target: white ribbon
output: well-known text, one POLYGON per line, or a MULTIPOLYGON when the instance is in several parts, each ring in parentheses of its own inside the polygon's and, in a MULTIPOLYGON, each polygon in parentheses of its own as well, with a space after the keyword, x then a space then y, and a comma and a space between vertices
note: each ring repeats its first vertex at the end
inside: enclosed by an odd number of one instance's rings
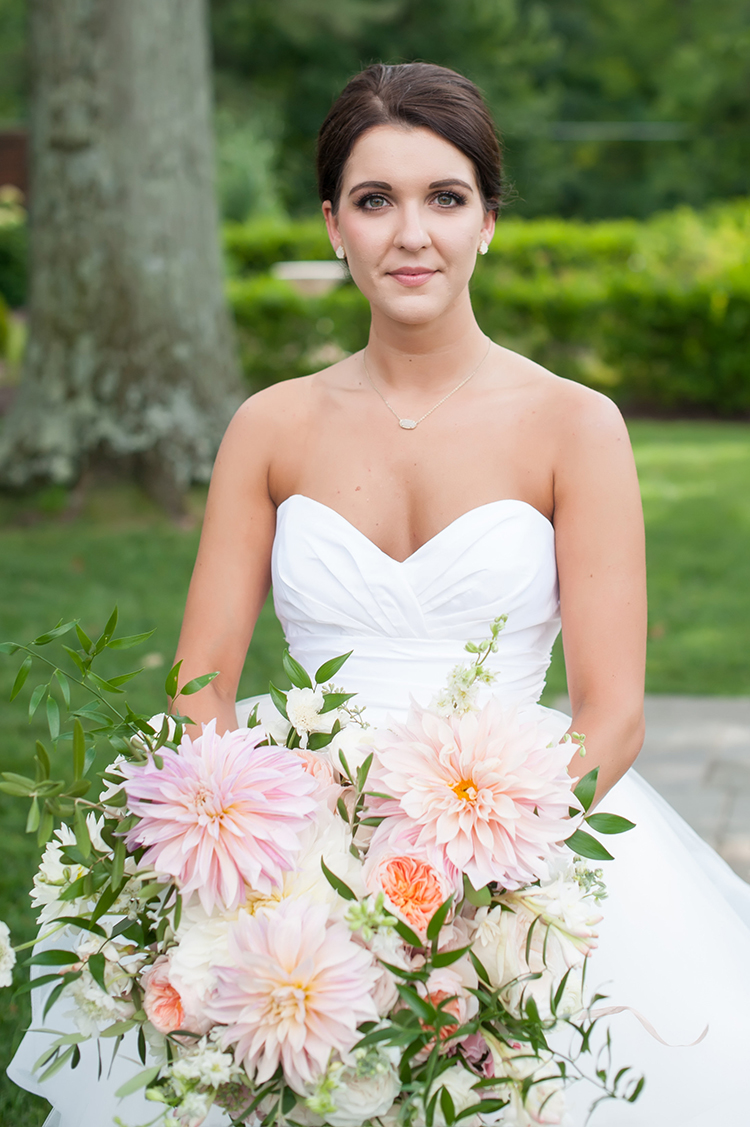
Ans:
POLYGON ((629 1006, 614 1006, 599 1009, 595 1011, 589 1011, 589 1015, 592 1020, 596 1020, 602 1017, 628 1012, 632 1013, 652 1037, 664 1046, 674 1048, 681 1048, 694 1047, 704 1040, 710 1030, 707 1024, 697 1039, 690 1043, 674 1045, 664 1040, 659 1034, 649 1020, 638 1011, 629 1006))

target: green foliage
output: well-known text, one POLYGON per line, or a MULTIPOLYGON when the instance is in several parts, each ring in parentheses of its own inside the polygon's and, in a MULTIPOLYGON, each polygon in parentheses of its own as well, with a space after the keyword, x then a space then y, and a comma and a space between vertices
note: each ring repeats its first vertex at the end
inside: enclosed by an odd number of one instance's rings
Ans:
MULTIPOLYGON (((0 186, 0 303, 4 301, 8 306, 15 307, 23 305, 26 298, 28 266, 28 239, 25 212, 18 199, 18 194, 13 188, 0 186)), ((3 353, 2 326, 0 326, 0 357, 3 353)))
MULTIPOLYGON (((750 412, 750 364, 747 351, 750 311, 750 202, 738 201, 698 213, 686 208, 656 216, 644 223, 623 219, 592 224, 556 219, 501 219, 489 256, 478 263, 471 289, 479 323, 496 341, 527 355, 561 375, 604 391, 626 409, 696 411, 739 417, 750 412)), ((366 303, 350 282, 320 297, 303 296, 293 286, 261 272, 280 259, 331 258, 331 252, 321 221, 273 221, 227 226, 224 241, 235 271, 227 290, 239 329, 244 369, 252 389, 324 367, 366 343, 369 320, 366 303)))
POLYGON ((645 217, 658 209, 744 194, 750 190, 750 104, 746 96, 750 72, 750 10, 744 0, 633 0, 625 5, 616 0, 468 0, 458 4, 451 0, 281 0, 211 0, 214 53, 220 77, 229 76, 276 107, 279 122, 277 167, 282 197, 293 213, 307 213, 315 206, 314 137, 333 100, 351 75, 373 60, 394 63, 422 59, 457 69, 480 84, 505 140, 508 175, 517 192, 519 210, 525 217, 553 213, 591 218, 621 215, 645 217), (587 129, 565 133, 564 123, 605 123, 667 123, 667 139, 602 138, 587 129))

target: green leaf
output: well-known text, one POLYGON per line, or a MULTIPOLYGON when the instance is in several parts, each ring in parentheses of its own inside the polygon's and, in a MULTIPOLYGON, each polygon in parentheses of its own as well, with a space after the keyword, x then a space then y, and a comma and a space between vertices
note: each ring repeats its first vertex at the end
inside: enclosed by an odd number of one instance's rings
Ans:
POLYGON ((28 714, 31 721, 49 688, 49 683, 37 685, 33 691, 29 703, 28 714))
POLYGON ((424 946, 423 942, 417 934, 406 924, 402 920, 398 920, 392 925, 394 929, 410 946, 418 948, 424 946))
POLYGON ((37 833, 37 843, 40 848, 46 845, 52 835, 54 828, 54 817, 46 802, 41 816, 40 823, 37 833))
POLYGON ((373 761, 374 752, 370 752, 356 772, 356 780, 357 788, 360 792, 364 790, 369 772, 373 761))
POLYGON ((31 803, 25 827, 27 833, 35 833, 38 829, 40 822, 40 808, 38 800, 35 796, 31 803))
POLYGON ((587 858, 595 860, 613 860, 612 856, 601 843, 589 834, 584 831, 576 830, 565 842, 573 852, 587 858))
POLYGON ((137 646, 149 638, 155 633, 155 629, 142 633, 110 640, 107 644, 107 648, 111 650, 125 650, 137 646))
POLYGON ((465 1109, 457 1115, 456 1120, 458 1122, 465 1118, 475 1115, 490 1114, 500 1110, 508 1105, 509 1099, 489 1098, 478 1102, 465 1109))
POLYGON ((32 658, 29 654, 21 664, 14 682, 9 699, 14 700, 25 683, 32 665, 32 658))
POLYGON ((32 641, 31 645, 42 646, 47 644, 56 638, 65 634, 77 626, 74 620, 64 624, 59 624, 53 629, 39 636, 32 641))
POLYGON ((81 779, 83 775, 85 767, 85 757, 86 747, 84 730, 79 719, 77 717, 74 722, 73 737, 73 762, 74 776, 75 780, 81 779))
POLYGON ((423 999, 417 993, 414 989, 401 983, 397 983, 397 989, 402 999, 411 1010, 421 1021, 432 1022, 434 1018, 434 1014, 433 1007, 423 999))
POLYGON ((46 707, 47 721, 51 739, 54 741, 58 738, 60 731, 60 713, 59 706, 55 698, 51 694, 47 694, 46 707))
POLYGON ((95 652, 98 653, 108 645, 115 631, 118 619, 118 608, 115 606, 107 622, 101 635, 97 640, 95 647, 95 652))
POLYGON ((330 682, 351 656, 354 651, 349 651, 348 653, 338 656, 327 661, 320 666, 315 675, 316 684, 325 684, 330 682))
POLYGON ((465 946, 457 949, 437 953, 432 957, 431 962, 433 967, 438 968, 445 967, 450 965, 457 961, 470 949, 469 946, 465 946))
POLYGON ((183 661, 179 660, 170 670, 165 680, 165 691, 167 696, 173 700, 176 698, 178 690, 178 681, 180 669, 183 661))
POLYGON ((68 655, 82 674, 85 673, 85 665, 79 654, 68 646, 63 645, 62 648, 68 655))
POLYGON ((447 1088, 442 1087, 440 1091, 440 1104, 447 1127, 455 1122, 456 1115, 455 1106, 451 1096, 447 1088))
POLYGON ((339 708, 352 698, 358 694, 355 693, 326 693, 324 696, 324 703, 319 713, 324 714, 339 708))
POLYGON ((485 983, 490 984, 489 974, 483 964, 476 955, 474 951, 470 949, 469 952, 469 956, 474 967, 480 979, 485 983))
POLYGON ((124 873, 124 868, 126 857, 126 846, 123 839, 119 838, 114 849, 112 867, 112 884, 116 885, 122 880, 124 873))
POLYGON ((329 745, 334 740, 334 733, 314 732, 308 736, 308 749, 312 751, 318 751, 329 745))
POLYGON ((580 779, 574 790, 574 794, 583 807, 584 811, 588 811, 594 799, 597 783, 599 771, 599 767, 596 767, 580 779))
POLYGON ((92 976, 96 982, 105 993, 107 992, 104 975, 106 961, 103 952, 97 952, 88 958, 88 966, 92 976))
POLYGON ((18 644, 13 642, 4 642, 0 644, 0 653, 11 655, 18 651, 22 647, 18 644))
POLYGON ((122 693, 122 690, 109 681, 102 678, 91 670, 88 670, 84 677, 85 681, 90 682, 98 689, 102 692, 117 693, 122 693))
POLYGON ((623 817, 616 815, 602 812, 598 812, 588 816, 585 820, 590 827, 599 833, 608 834, 617 834, 629 831, 635 827, 634 823, 623 817))
POLYGON ((437 940, 441 929, 447 917, 456 894, 452 893, 441 905, 436 911, 431 918, 426 931, 427 940, 431 942, 437 940))
POLYGON ((466 899, 473 905, 477 907, 481 907, 489 905, 491 901, 491 893, 488 885, 478 890, 474 888, 466 874, 464 874, 464 894, 466 899))
POLYGON ((205 687, 219 675, 218 671, 199 676, 187 682, 180 690, 179 695, 191 695, 198 692, 205 687))
POLYGON ((321 856, 321 866, 324 874, 329 883, 345 900, 356 901, 356 896, 346 883, 333 873, 327 866, 323 858, 321 856))
POLYGON ((282 662, 283 668, 293 686, 299 688, 312 688, 312 682, 307 672, 291 655, 286 648, 282 657, 282 662))
MULTIPOLYGON (((83 797, 90 789, 91 785, 91 780, 87 779, 81 779, 70 784, 65 791, 66 797, 74 798, 83 797)), ((38 789, 41 794, 41 786, 38 789)))
POLYGON ((144 1069, 133 1077, 119 1088, 117 1090, 115 1094, 118 1098, 123 1098, 145 1087, 158 1077, 162 1066, 158 1065, 144 1069))
POLYGON ((56 917, 55 924, 64 923, 81 930, 84 930, 96 935, 101 938, 107 939, 107 934, 104 929, 84 917, 72 916, 68 917, 56 917))
POLYGON ((80 626, 80 624, 76 624, 75 628, 78 639, 82 649, 88 654, 91 650, 93 645, 92 639, 88 636, 80 626))
POLYGON ((284 718, 288 720, 286 704, 286 694, 279 689, 271 682, 269 682, 269 694, 274 705, 284 718))
POLYGON ((113 686, 118 687, 129 682, 143 672, 142 667, 136 670, 109 678, 108 683, 113 686))
POLYGON ((60 949, 49 949, 33 955, 26 960, 23 965, 29 966, 33 965, 42 966, 69 966, 79 962, 79 956, 74 952, 67 951, 60 949))
POLYGON ((91 842, 89 832, 84 815, 80 806, 76 805, 74 820, 74 830, 76 838, 76 842, 85 860, 88 860, 91 854, 91 842))
POLYGON ((54 670, 54 676, 59 684, 65 705, 68 710, 70 707, 70 685, 67 677, 60 668, 54 670))
POLYGON ((130 1019, 117 1022, 103 1030, 98 1034, 99 1038, 105 1038, 118 1037, 123 1035, 131 1029, 137 1024, 135 1020, 130 1019))

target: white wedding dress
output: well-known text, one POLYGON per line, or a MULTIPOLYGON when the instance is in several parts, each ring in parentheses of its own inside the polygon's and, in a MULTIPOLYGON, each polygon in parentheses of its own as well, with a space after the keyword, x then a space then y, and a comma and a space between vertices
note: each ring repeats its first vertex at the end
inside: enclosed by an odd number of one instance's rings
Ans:
MULTIPOLYGON (((326 659, 354 650, 335 681, 359 694, 355 703, 367 706, 366 719, 377 725, 405 714, 411 696, 426 706, 455 664, 465 659, 464 643, 487 637, 491 620, 504 613, 509 617, 491 664, 498 678, 490 691, 525 710, 536 710, 559 621, 554 528, 535 508, 519 500, 500 500, 468 511, 402 562, 391 559, 334 510, 305 496, 293 495, 279 507, 273 557, 274 603, 293 656, 313 673, 326 659)), ((661 1044, 629 1010, 610 1018, 615 1063, 647 1075, 646 1089, 636 1104, 606 1102, 593 1114, 590 1127, 739 1127, 750 1122, 746 1072, 750 1055, 750 889, 632 769, 607 796, 604 808, 632 819, 638 828, 608 841, 617 859, 602 866, 609 891, 598 949, 588 967, 587 982, 609 996, 606 1004, 636 1009, 669 1045, 661 1044), (672 1047, 695 1041, 708 1024, 708 1035, 693 1047, 672 1047)), ((49 1127, 108 1127, 116 1113, 131 1127, 153 1121, 159 1107, 136 1096, 118 1104, 113 1089, 135 1070, 132 1050, 118 1068, 118 1080, 97 1082, 93 1046, 76 1072, 63 1071, 42 1089, 30 1072, 46 1041, 39 1034, 27 1036, 9 1072, 16 1082, 49 1098, 56 1108, 49 1127)), ((581 1084, 571 1093, 571 1124, 583 1127, 595 1091, 581 1084)), ((545 708, 550 731, 562 736, 570 718, 545 708)), ((216 1108, 206 1127, 229 1122, 216 1108)), ((58 1004, 48 1019, 52 1028, 62 1028, 56 1015, 58 1004)))

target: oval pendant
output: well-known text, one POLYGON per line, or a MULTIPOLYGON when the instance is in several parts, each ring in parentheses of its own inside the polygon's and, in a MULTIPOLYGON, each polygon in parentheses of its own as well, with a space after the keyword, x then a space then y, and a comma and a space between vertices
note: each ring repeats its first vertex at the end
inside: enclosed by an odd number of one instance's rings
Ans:
POLYGON ((401 428, 409 430, 416 428, 417 424, 415 420, 404 418, 399 420, 399 424, 401 428))

